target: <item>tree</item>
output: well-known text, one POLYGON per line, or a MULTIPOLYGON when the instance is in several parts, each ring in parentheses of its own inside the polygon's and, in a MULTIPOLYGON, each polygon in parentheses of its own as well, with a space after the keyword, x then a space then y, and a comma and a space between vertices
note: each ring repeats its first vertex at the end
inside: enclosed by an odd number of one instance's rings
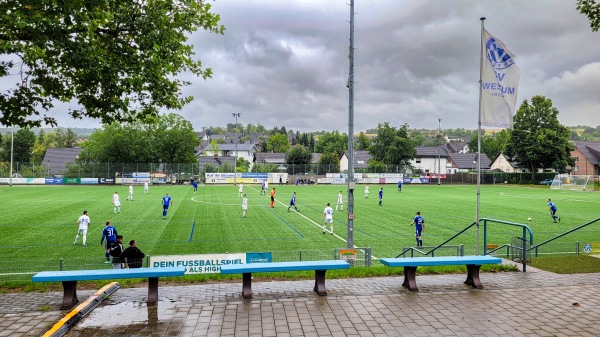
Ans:
POLYGON ((340 168, 339 166, 340 162, 339 156, 335 153, 331 152, 326 152, 328 153, 323 153, 319 161, 318 174, 323 175, 327 173, 332 173, 339 172, 340 168))
POLYGON ((55 142, 56 140, 56 147, 61 148, 74 148, 77 143, 77 136, 73 131, 71 128, 68 128, 65 133, 62 129, 57 129, 55 133, 56 133, 55 142))
POLYGON ((196 159, 194 150, 198 143, 197 135, 191 124, 179 115, 170 114, 166 116, 160 116, 155 120, 146 124, 139 122, 121 124, 116 122, 105 126, 101 130, 96 130, 82 146, 82 151, 79 159, 87 162, 132 163, 195 163, 196 159))
POLYGON ((248 172, 249 172, 250 166, 250 162, 245 159, 240 157, 241 158, 237 158, 236 167, 237 172, 241 173, 248 172))
POLYGON ((371 140, 362 132, 359 133, 357 150, 368 150, 371 144, 371 140))
POLYGON ((409 160, 415 158, 416 154, 415 143, 408 138, 408 126, 406 123, 398 129, 390 126, 388 122, 383 123, 385 124, 378 124, 377 131, 377 135, 373 140, 369 151, 373 159, 377 162, 387 165, 396 165, 400 169, 404 169, 410 166, 409 160))
POLYGON ((301 170, 301 168, 306 168, 306 165, 310 165, 312 160, 312 153, 307 149, 300 145, 294 147, 287 153, 285 161, 287 165, 287 170, 288 174, 295 174, 309 172, 306 170, 301 170))
POLYGON ((328 132, 320 136, 318 141, 315 145, 315 153, 334 153, 338 156, 340 156, 347 150, 348 146, 348 136, 345 134, 340 134, 339 131, 328 132))
POLYGON ((552 107, 552 101, 544 96, 533 96, 530 103, 525 99, 514 116, 514 128, 510 134, 510 139, 505 153, 514 160, 518 162, 520 167, 530 169, 533 177, 538 169, 553 168, 564 171, 567 165, 572 165, 574 160, 569 156, 574 147, 569 141, 569 129, 559 123, 557 116, 559 112, 556 108, 552 107))
POLYGON ((280 153, 287 152, 290 147, 290 145, 287 136, 280 133, 274 133, 274 134, 270 136, 267 142, 267 152, 280 153))
MULTIPOLYGON (((489 159, 493 160, 498 154, 506 152, 507 147, 510 139, 510 130, 505 129, 491 135, 483 134, 481 142, 481 152, 485 154, 489 159)), ((468 143, 469 151, 476 154, 478 141, 476 133, 475 136, 471 138, 470 142, 468 143)))
POLYGON ((32 152, 33 155, 32 160, 35 162, 41 162, 44 158, 48 148, 56 147, 56 133, 54 132, 45 133, 44 130, 40 130, 35 142, 32 152))
POLYGON ((13 158, 13 162, 28 163, 32 160, 32 151, 36 138, 34 132, 27 128, 22 128, 15 132, 14 133, 14 141, 11 140, 12 134, 10 137, 7 135, 3 144, 3 150, 1 153, 3 161, 9 162, 11 154, 11 143, 12 141, 13 158))
POLYGON ((211 68, 203 69, 201 62, 193 59, 193 46, 187 43, 190 33, 202 29, 219 34, 223 33, 224 27, 219 25, 220 16, 210 12, 211 5, 208 1, 191 0, 119 1, 115 0, 95 1, 10 0, 0 2, 0 55, 0 77, 14 75, 21 80, 0 95, 0 124, 26 126, 56 125, 56 118, 42 113, 52 110, 54 101, 75 101, 80 105, 68 112, 74 118, 88 117, 100 119, 104 124, 142 120, 149 116, 158 116, 160 108, 179 109, 191 101, 191 97, 183 97, 181 87, 191 84, 181 79, 180 73, 187 72, 206 79, 211 76, 211 68))
POLYGON ((591 30, 595 32, 600 28, 600 5, 594 0, 577 0, 577 4, 576 8, 582 14, 586 15, 590 23, 591 30))

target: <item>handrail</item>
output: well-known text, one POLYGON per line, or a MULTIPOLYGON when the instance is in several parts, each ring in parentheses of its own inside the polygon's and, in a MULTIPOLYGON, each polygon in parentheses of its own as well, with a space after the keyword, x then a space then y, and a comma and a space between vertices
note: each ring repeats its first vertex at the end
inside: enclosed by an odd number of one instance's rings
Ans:
POLYGON ((528 226, 523 224, 505 221, 493 219, 485 218, 481 218, 484 222, 484 255, 487 255, 486 249, 487 243, 487 225, 488 221, 490 222, 508 225, 520 227, 522 228, 522 233, 523 247, 522 252, 523 272, 526 272, 526 247, 525 243, 527 240, 527 231, 529 232, 530 238, 530 244, 533 244, 533 234, 531 230, 528 226))
MULTIPOLYGON (((533 244, 534 238, 532 231, 528 226, 524 224, 511 222, 487 218, 481 218, 480 221, 483 220, 484 222, 484 229, 488 220, 489 221, 497 223, 509 225, 521 227, 525 230, 525 229, 529 232, 530 238, 530 244, 533 244)), ((485 243, 486 237, 485 235, 484 238, 484 247, 486 243, 486 241, 485 243)))
POLYGON ((535 249, 536 258, 538 255, 538 247, 548 243, 566 235, 585 227, 590 225, 596 222, 600 221, 600 217, 596 219, 572 229, 557 236, 544 241, 534 246, 532 246, 527 250, 531 250, 535 249))

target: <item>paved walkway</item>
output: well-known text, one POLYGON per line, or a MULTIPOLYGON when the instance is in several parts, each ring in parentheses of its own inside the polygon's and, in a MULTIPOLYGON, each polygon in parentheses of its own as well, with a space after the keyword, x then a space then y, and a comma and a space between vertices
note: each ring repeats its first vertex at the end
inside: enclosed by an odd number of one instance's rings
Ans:
MULTIPOLYGON (((157 307, 146 307, 147 288, 120 289, 73 328, 66 336, 334 336, 600 336, 600 274, 559 275, 528 268, 528 273, 482 273, 483 290, 471 289, 463 285, 465 275, 434 275, 416 276, 420 293, 412 293, 401 287, 403 277, 327 280, 328 297, 320 297, 311 291, 315 281, 253 282, 254 300, 241 300, 241 283, 182 286, 164 286, 159 288, 160 301, 157 307)), ((67 312, 58 310, 63 293, 23 293, 17 294, 0 294, 0 336, 35 336, 44 332, 67 312)), ((79 291, 79 298, 84 299, 95 291, 79 291)))

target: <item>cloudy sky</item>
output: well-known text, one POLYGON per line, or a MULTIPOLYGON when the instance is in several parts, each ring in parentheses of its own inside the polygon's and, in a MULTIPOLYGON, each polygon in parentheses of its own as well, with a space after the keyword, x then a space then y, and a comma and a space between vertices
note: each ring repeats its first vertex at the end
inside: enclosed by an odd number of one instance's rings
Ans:
MULTIPOLYGON (((406 123, 412 128, 437 129, 439 117, 443 128, 477 129, 480 40, 480 17, 486 16, 485 28, 506 44, 516 55, 516 63, 522 69, 517 102, 539 95, 549 97, 560 111, 559 120, 563 125, 600 125, 600 32, 592 32, 586 17, 577 12, 575 1, 555 0, 511 0, 501 1, 479 0, 355 0, 355 132, 363 131, 385 121, 396 127, 406 123)), ((184 94, 194 96, 194 101, 179 112, 199 130, 206 126, 224 126, 235 121, 231 112, 241 112, 240 123, 261 124, 268 128, 277 126, 300 131, 335 130, 348 132, 348 93, 346 83, 348 76, 349 0, 217 0, 210 2, 226 28, 225 36, 198 31, 189 38, 200 60, 214 71, 213 78, 206 80, 191 78, 193 84, 184 89, 184 94)), ((92 120, 77 121, 60 117, 59 124, 65 127, 98 127, 100 122, 92 120)))

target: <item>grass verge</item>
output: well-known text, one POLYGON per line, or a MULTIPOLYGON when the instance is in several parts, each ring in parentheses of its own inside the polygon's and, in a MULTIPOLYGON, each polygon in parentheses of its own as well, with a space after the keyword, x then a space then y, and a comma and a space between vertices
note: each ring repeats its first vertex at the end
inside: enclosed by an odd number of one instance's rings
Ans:
POLYGON ((600 258, 583 255, 561 255, 557 256, 537 257, 532 259, 531 266, 544 270, 560 274, 568 274, 591 273, 600 272, 600 258))

